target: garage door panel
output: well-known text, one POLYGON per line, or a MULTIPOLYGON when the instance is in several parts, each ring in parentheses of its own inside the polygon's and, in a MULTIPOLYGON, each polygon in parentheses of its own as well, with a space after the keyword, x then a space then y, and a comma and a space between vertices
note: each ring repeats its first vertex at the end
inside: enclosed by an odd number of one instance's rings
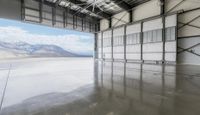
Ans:
POLYGON ((103 58, 108 59, 112 59, 112 48, 110 47, 104 47, 103 50, 103 58))
POLYGON ((174 52, 175 54, 176 50, 176 41, 173 41, 169 42, 165 42, 165 51, 168 52, 174 52))
POLYGON ((153 53, 158 52, 162 52, 163 50, 163 43, 161 42, 159 43, 155 43, 143 44, 143 52, 146 52, 151 53, 152 52, 153 53))
POLYGON ((117 28, 113 30, 113 58, 116 59, 124 59, 124 27, 119 27, 121 28, 117 28))
POLYGON ((137 24, 127 26, 126 30, 126 34, 140 33, 141 31, 141 23, 137 24))
POLYGON ((130 45, 126 46, 126 52, 129 53, 140 53, 141 51, 141 44, 138 44, 134 45, 130 45))
POLYGON ((130 60, 141 60, 141 23, 136 23, 138 24, 128 25, 126 28, 126 35, 127 33, 126 40, 126 57, 127 61, 130 60))
POLYGON ((124 53, 124 46, 119 46, 115 47, 114 45, 113 50, 113 52, 116 53, 124 53))
POLYGON ((139 53, 133 53, 131 54, 127 54, 126 57, 127 60, 141 60, 141 54, 139 53))
POLYGON ((114 53, 113 56, 115 60, 120 59, 124 59, 124 54, 120 53, 114 53))
POLYGON ((112 43, 111 45, 112 37, 112 30, 108 30, 108 31, 103 32, 103 58, 106 59, 112 59, 112 43))
POLYGON ((143 53, 143 58, 144 60, 153 61, 158 61, 162 60, 162 54, 164 53, 143 53))
POLYGON ((167 16, 165 19, 165 24, 166 22, 165 27, 166 27, 165 32, 166 32, 165 35, 165 61, 171 61, 175 62, 177 58, 176 56, 177 52, 177 38, 176 33, 177 19, 177 15, 170 15, 172 16, 167 16))
POLYGON ((101 59, 102 57, 102 33, 101 32, 97 34, 97 40, 98 54, 98 58, 101 59))
POLYGON ((165 60, 168 61, 174 61, 175 63, 176 59, 176 53, 165 53, 165 60))
POLYGON ((141 60, 141 44, 137 44, 135 45, 130 45, 126 46, 126 59, 129 60, 141 60))
POLYGON ((143 27, 143 32, 153 30, 162 29, 163 27, 162 22, 162 18, 158 18, 160 19, 151 20, 151 21, 144 22, 143 27))
POLYGON ((169 42, 165 42, 165 60, 168 61, 174 61, 175 63, 176 59, 176 55, 177 49, 176 47, 177 47, 176 43, 177 45, 176 41, 173 41, 169 42))
POLYGON ((175 27, 177 24, 177 15, 170 15, 172 16, 167 16, 165 19, 165 26, 166 28, 171 27, 175 27))

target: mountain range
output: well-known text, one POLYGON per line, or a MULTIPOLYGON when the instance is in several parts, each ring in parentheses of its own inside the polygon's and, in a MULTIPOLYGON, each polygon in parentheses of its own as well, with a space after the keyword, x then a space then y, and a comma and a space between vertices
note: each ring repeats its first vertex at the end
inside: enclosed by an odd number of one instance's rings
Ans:
POLYGON ((0 41, 0 54, 4 56, 5 57, 21 56, 35 57, 79 57, 82 55, 75 54, 65 50, 62 48, 58 46, 54 45, 50 45, 40 44, 34 45, 23 42, 9 43, 0 41))

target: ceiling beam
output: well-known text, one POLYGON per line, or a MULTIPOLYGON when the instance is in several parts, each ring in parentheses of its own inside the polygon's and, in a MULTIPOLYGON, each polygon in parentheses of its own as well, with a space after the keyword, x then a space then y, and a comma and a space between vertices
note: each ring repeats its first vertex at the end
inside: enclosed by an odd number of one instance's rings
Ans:
MULTIPOLYGON (((61 10, 68 12, 66 13, 72 14, 72 15, 76 13, 77 11, 70 9, 69 9, 65 7, 59 6, 55 6, 55 3, 54 3, 47 1, 44 0, 43 3, 45 5, 49 6, 53 8, 57 8, 61 10)), ((89 21, 90 21, 94 23, 98 23, 99 22, 99 18, 90 16, 90 15, 82 13, 77 14, 75 15, 81 18, 85 18, 90 17, 89 21)), ((35 1, 39 2, 42 0, 36 0, 35 1)))
MULTIPOLYGON (((45 5, 52 7, 54 7, 65 10, 67 9, 66 7, 58 6, 55 5, 57 4, 47 1, 44 0, 43 3, 45 5)), ((70 14, 73 14, 77 11, 70 9, 68 9, 68 11, 70 14)), ((85 17, 87 15, 83 13, 79 13, 81 14, 77 14, 78 16, 85 17)), ((42 0, 36 0, 34 1, 40 2, 42 0)))
POLYGON ((129 10, 133 7, 132 6, 122 0, 112 0, 113 2, 123 9, 128 11, 129 10))
POLYGON ((58 6, 62 0, 58 0, 54 3, 56 3, 56 6, 58 6))
POLYGON ((131 7, 133 8, 137 6, 145 3, 150 1, 152 0, 141 0, 137 2, 131 7))
MULTIPOLYGON (((88 8, 85 9, 87 10, 94 13, 94 14, 99 15, 100 17, 103 17, 103 18, 110 18, 113 15, 109 13, 106 13, 105 11, 101 11, 99 8, 95 7, 93 12, 93 6, 89 6, 88 8), (99 11, 100 13, 98 13, 99 11), (98 14, 97 13, 98 13, 98 14)), ((84 3, 89 5, 87 2, 83 2, 78 0, 69 0, 69 2, 73 3, 74 4, 78 5, 78 4, 84 4, 84 3)), ((88 6, 87 5, 79 5, 79 7, 83 8, 83 9, 88 6)))

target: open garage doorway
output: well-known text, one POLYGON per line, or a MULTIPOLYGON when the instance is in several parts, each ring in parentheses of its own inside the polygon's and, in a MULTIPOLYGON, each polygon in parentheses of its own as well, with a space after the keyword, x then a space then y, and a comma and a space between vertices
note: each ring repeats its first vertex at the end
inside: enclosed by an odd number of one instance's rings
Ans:
MULTIPOLYGON (((55 100, 58 106, 64 104, 69 103, 74 100, 68 100, 67 96, 72 93, 76 91, 86 87, 93 86, 93 50, 94 36, 93 34, 85 33, 69 30, 60 29, 44 26, 29 24, 16 21, 8 20, 4 19, 0 19, 0 88, 1 112, 0 114, 5 115, 24 114, 28 110, 33 109, 33 111, 28 113, 32 114, 39 107, 38 105, 45 106, 47 104, 46 109, 51 108, 55 100), (31 102, 31 103, 37 105, 33 107, 29 106, 28 109, 24 105, 27 101, 31 102), (25 111, 21 111, 22 107, 25 111), (58 96, 60 99, 56 100, 58 96), (41 98, 48 98, 47 100, 41 98), (68 101, 66 103, 66 97, 68 101), (36 98, 37 102, 34 101, 36 98), (13 112, 13 107, 15 108, 13 112)), ((79 98, 78 94, 76 98, 79 98)))

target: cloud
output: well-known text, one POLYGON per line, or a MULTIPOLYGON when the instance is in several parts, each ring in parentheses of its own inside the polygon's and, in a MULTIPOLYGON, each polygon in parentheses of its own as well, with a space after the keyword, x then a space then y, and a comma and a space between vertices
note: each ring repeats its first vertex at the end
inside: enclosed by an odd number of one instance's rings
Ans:
POLYGON ((0 27, 0 41, 9 42, 26 42, 30 44, 46 44, 57 45, 69 51, 76 53, 82 53, 80 54, 87 53, 92 53, 93 49, 93 40, 92 36, 80 35, 71 34, 61 35, 49 35, 33 34, 25 30, 18 27, 10 26, 6 26, 8 27, 0 27))

